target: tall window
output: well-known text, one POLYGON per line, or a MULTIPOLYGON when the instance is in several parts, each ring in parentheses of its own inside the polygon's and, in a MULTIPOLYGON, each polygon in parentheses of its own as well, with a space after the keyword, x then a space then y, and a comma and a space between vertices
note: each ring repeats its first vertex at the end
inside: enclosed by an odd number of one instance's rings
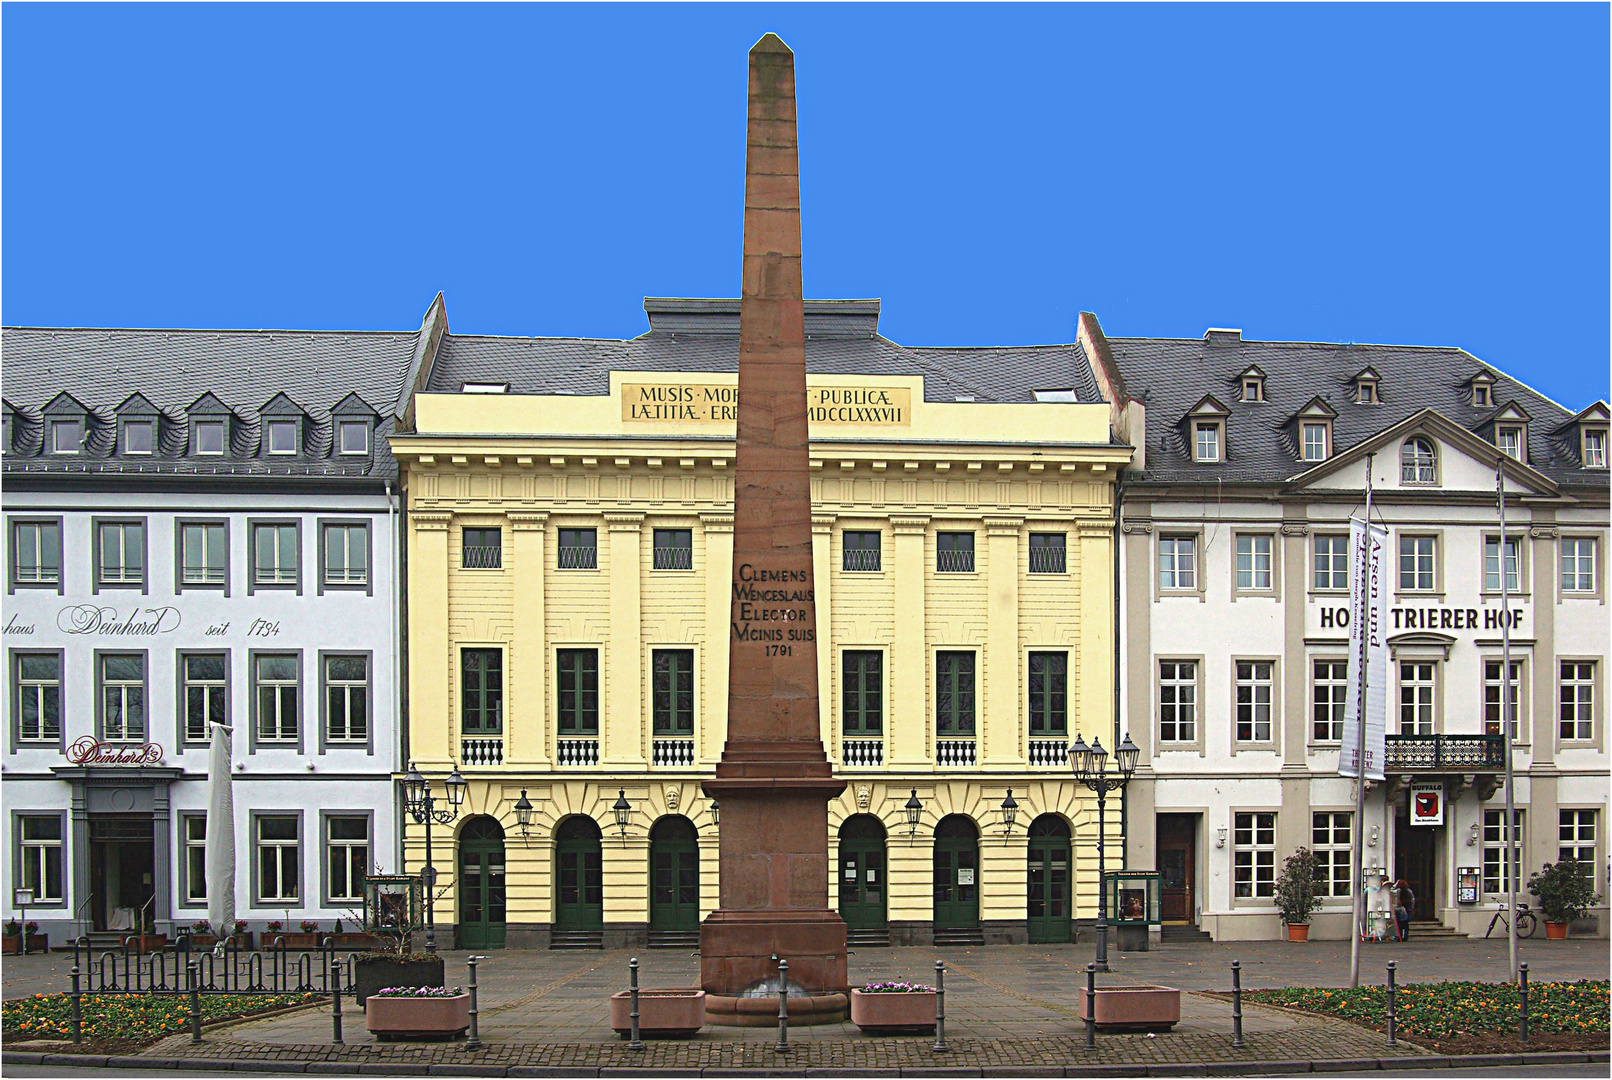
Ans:
POLYGON ((663 735, 692 735, 694 714, 693 669, 693 651, 686 649, 660 649, 653 652, 652 697, 653 733, 663 735))
POLYGON ((258 863, 258 900, 266 904, 299 901, 299 874, 300 850, 298 817, 289 815, 263 815, 256 818, 257 831, 256 840, 258 863))
POLYGON ((23 815, 18 818, 21 866, 20 885, 33 890, 35 903, 63 901, 63 863, 62 818, 57 815, 23 815))
POLYGON ((205 742, 211 739, 211 722, 227 723, 227 690, 225 657, 217 654, 182 655, 181 664, 185 705, 185 740, 191 742, 205 742))
POLYGON ((325 656, 326 740, 332 743, 365 743, 369 734, 369 664, 367 656, 325 656))
MULTIPOLYGON (((1484 708, 1485 730, 1488 735, 1500 734, 1502 730, 1501 685, 1501 661, 1495 660, 1484 662, 1484 708)), ((1507 704, 1510 721, 1510 736, 1514 742, 1518 737, 1519 721, 1518 710, 1521 675, 1521 662, 1513 661, 1510 666, 1508 682, 1507 704)))
POLYGON ((326 818, 329 898, 332 902, 363 903, 363 887, 369 864, 368 818, 364 816, 334 815, 326 818))
POLYGON ((1334 660, 1315 660, 1313 666, 1312 739, 1317 742, 1337 742, 1342 740, 1348 666, 1347 662, 1334 660))
POLYGON ((1596 586, 1596 539, 1585 537, 1567 537, 1560 540, 1560 583, 1563 592, 1594 593, 1596 586))
POLYGON ((1435 586, 1435 536, 1401 536, 1399 547, 1399 588, 1403 591, 1431 591, 1435 586))
POLYGON ((1596 824, 1597 812, 1592 809, 1561 809, 1559 813, 1558 861, 1573 860, 1583 864, 1592 889, 1597 866, 1596 843, 1596 824))
POLYGON ((501 528, 464 527, 462 537, 462 557, 461 564, 463 568, 487 569, 502 568, 501 528))
MULTIPOLYGON (((1504 811, 1499 809, 1485 809, 1483 820, 1482 891, 1488 895, 1509 892, 1509 886, 1503 853, 1507 843, 1504 826, 1504 811)), ((1514 811, 1513 833, 1516 843, 1516 850, 1510 869, 1521 885, 1520 867, 1523 861, 1522 848, 1524 844, 1523 811, 1514 811)))
MULTIPOLYGON (((1501 591, 1500 567, 1501 555, 1499 537, 1485 537, 1484 544, 1485 590, 1495 592, 1501 591)), ((1515 537, 1507 537, 1504 545, 1505 587, 1508 592, 1514 594, 1520 591, 1519 554, 1519 540, 1515 537)))
POLYGON ((1029 573, 1062 574, 1066 572, 1066 535, 1062 533, 1031 533, 1029 539, 1029 573))
POLYGON ((973 532, 939 532, 937 536, 937 572, 973 572, 975 568, 974 536, 973 532))
POLYGON ((692 531, 688 529, 654 529, 653 534, 653 569, 662 570, 685 570, 692 569, 692 531))
POLYGON ((1432 484, 1437 482, 1436 458, 1432 442, 1424 437, 1413 437, 1403 442, 1401 450, 1401 483, 1412 484, 1432 484))
POLYGON ((563 736, 597 736, 599 729, 598 649, 563 649, 558 651, 558 717, 559 733, 563 736))
POLYGON ((1327 425, 1323 423, 1306 423, 1302 425, 1303 457, 1304 461, 1321 461, 1326 460, 1328 453, 1327 425))
POLYGON ((1522 428, 1513 426, 1497 428, 1496 444, 1502 453, 1517 460, 1522 460, 1522 428))
POLYGON ((1031 652, 1029 658, 1029 727, 1031 736, 1062 737, 1067 736, 1067 652, 1031 652))
POLYGON ((13 580, 20 584, 54 584, 60 582, 60 526, 53 522, 19 522, 13 526, 13 580))
POLYGON ((1159 588, 1164 589, 1196 589, 1195 556, 1196 538, 1189 536, 1161 536, 1159 540, 1159 588))
POLYGON ((877 531, 848 531, 842 533, 843 559, 842 563, 844 571, 877 571, 881 569, 881 534, 877 531))
POLYGON ((1196 663, 1188 661, 1167 661, 1160 661, 1159 696, 1160 742, 1194 742, 1196 738, 1196 663))
POLYGON ((1211 463, 1220 461, 1220 426, 1215 423, 1197 423, 1195 427, 1195 460, 1199 462, 1211 463))
POLYGON ((144 676, 145 672, 144 656, 137 654, 101 655, 99 662, 102 708, 102 738, 107 741, 141 742, 145 740, 147 731, 144 676))
POLYGON ((1237 661, 1236 666, 1236 724, 1238 741, 1266 742, 1272 739, 1272 663, 1267 661, 1237 661))
POLYGON ((1317 812, 1312 814, 1312 849, 1316 857, 1314 879, 1317 893, 1322 896, 1345 897, 1350 896, 1351 813, 1317 812))
POLYGON ((875 650, 848 650, 843 653, 842 705, 842 723, 845 736, 876 736, 882 734, 882 654, 875 650))
POLYGON ((558 532, 557 566, 561 569, 596 569, 598 554, 597 530, 592 528, 561 528, 558 532))
POLYGON ((1272 537, 1268 535, 1237 535, 1236 540, 1236 585, 1238 589, 1251 590, 1269 590, 1272 586, 1272 537))
POLYGON ((1607 434, 1605 430, 1586 430, 1583 434, 1583 466, 1589 468, 1607 468, 1606 446, 1607 434))
POLYGON ((1267 812, 1239 812, 1234 815, 1234 896, 1238 898, 1272 897, 1274 889, 1274 867, 1275 847, 1274 828, 1275 814, 1267 812))
POLYGON ((1591 741, 1594 737, 1593 704, 1595 664, 1587 661, 1561 661, 1560 668, 1559 707, 1560 729, 1559 733, 1562 740, 1591 741))
POLYGON ((367 524, 334 524, 324 526, 324 580, 327 585, 365 585, 369 579, 369 549, 367 524))
POLYGON ((936 726, 937 735, 941 737, 973 736, 975 732, 975 653, 971 651, 943 651, 937 653, 936 726))
POLYGON ((503 655, 500 649, 468 648, 461 651, 462 712, 461 723, 463 732, 468 735, 488 735, 501 733, 503 685, 502 674, 503 655))
POLYGON ((253 526, 254 558, 254 581, 258 586, 297 584, 298 577, 297 527, 291 524, 258 524, 253 526))
POLYGON ((1400 663, 1400 735, 1431 736, 1435 730, 1434 698, 1435 688, 1435 672, 1433 663, 1424 661, 1406 661, 1400 663))
POLYGON ((257 710, 257 737, 260 742, 296 742, 299 730, 299 661, 295 655, 260 655, 255 657, 254 673, 257 710))
POLYGON ((1344 590, 1348 588, 1349 572, 1348 537, 1344 535, 1318 535, 1313 538, 1313 587, 1318 590, 1344 590))
POLYGON ((60 706, 61 694, 61 660, 57 654, 17 654, 15 658, 18 700, 17 705, 19 742, 57 744, 61 734, 60 706))
POLYGON ((206 901, 206 862, 205 858, 206 818, 204 814, 186 814, 181 817, 184 843, 184 900, 188 903, 202 903, 206 901))
POLYGON ((193 523, 181 525, 181 558, 183 583, 187 585, 222 584, 226 582, 226 528, 223 524, 205 523, 193 523))
POLYGON ((124 523, 104 522, 99 525, 99 580, 102 585, 139 585, 144 583, 144 525, 139 523, 124 523))

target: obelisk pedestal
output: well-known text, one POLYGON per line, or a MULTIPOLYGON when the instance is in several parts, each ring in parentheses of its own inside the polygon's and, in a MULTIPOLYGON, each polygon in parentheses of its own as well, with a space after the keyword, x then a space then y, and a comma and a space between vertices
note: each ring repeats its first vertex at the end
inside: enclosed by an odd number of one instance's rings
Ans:
POLYGON ((820 736, 808 446, 799 187, 793 53, 770 33, 751 49, 740 342, 727 740, 714 778, 702 786, 723 805, 720 832, 720 906, 701 927, 701 981, 714 1022, 743 1022, 742 997, 777 994, 778 959, 788 959, 792 1018, 843 1019, 847 975, 845 923, 828 906, 827 800, 841 793, 846 783, 833 777, 820 736))

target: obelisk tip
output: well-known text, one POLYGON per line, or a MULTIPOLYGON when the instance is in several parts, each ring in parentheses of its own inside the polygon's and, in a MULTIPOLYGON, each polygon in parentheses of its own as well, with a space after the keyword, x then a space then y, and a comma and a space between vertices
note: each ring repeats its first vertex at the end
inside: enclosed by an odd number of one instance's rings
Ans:
POLYGON ((774 33, 768 32, 754 45, 750 51, 752 55, 759 53, 780 53, 792 56, 792 50, 774 33))

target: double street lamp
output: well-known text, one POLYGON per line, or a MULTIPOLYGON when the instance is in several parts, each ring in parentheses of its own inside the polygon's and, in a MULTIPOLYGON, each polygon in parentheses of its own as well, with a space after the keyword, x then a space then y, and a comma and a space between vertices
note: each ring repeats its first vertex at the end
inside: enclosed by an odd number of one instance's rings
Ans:
POLYGON ((1079 734, 1068 752, 1071 767, 1077 780, 1096 793, 1098 801, 1099 906, 1096 927, 1096 945, 1095 966, 1098 971, 1109 972, 1107 953, 1107 897, 1104 854, 1105 803, 1108 792, 1123 789, 1131 778, 1139 759, 1139 748, 1125 735, 1115 755, 1117 771, 1113 776, 1107 773, 1109 754, 1096 737, 1089 748, 1079 734))
POLYGON ((434 924, 434 887, 436 876, 432 856, 431 826, 433 822, 446 825, 457 817, 469 784, 455 767, 444 782, 446 809, 436 809, 438 798, 431 792, 430 783, 411 762, 402 782, 405 808, 415 823, 425 825, 425 863, 421 871, 421 878, 426 904, 426 951, 434 954, 436 950, 434 924))

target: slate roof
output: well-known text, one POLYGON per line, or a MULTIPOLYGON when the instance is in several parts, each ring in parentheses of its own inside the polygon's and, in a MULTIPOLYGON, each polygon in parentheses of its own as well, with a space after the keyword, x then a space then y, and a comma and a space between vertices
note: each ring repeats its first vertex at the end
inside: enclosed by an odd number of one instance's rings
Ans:
POLYGON ((2 459, 5 475, 111 473, 384 479, 398 473, 385 438, 419 332, 348 332, 264 330, 161 330, 7 327, 0 334, 3 392, 12 438, 2 459), (65 390, 89 412, 83 451, 70 457, 43 454, 42 409, 65 390), (336 456, 331 410, 353 393, 376 415, 370 455, 336 456), (287 411, 285 398, 305 414, 302 444, 295 456, 264 456, 259 409, 279 415, 287 411), (142 399, 159 411, 156 453, 124 456, 118 445, 118 407, 128 402, 123 415, 150 414, 142 399), (190 456, 191 412, 213 414, 221 404, 230 423, 229 452, 219 457, 190 456))
POLYGON ((1319 395, 1337 414, 1333 422, 1333 457, 1429 407, 1464 429, 1487 436, 1486 425, 1511 401, 1530 414, 1528 464, 1563 486, 1607 489, 1607 470, 1581 468, 1576 427, 1562 428, 1576 415, 1459 348, 1238 340, 1234 335, 1217 333, 1202 339, 1106 337, 1127 392, 1146 406, 1146 473, 1133 476, 1137 482, 1274 483, 1293 477, 1314 464, 1301 461, 1295 415, 1319 395), (1219 464, 1193 463, 1182 418, 1209 393, 1227 406, 1225 460, 1219 464), (1239 374, 1255 363, 1265 374, 1265 402, 1242 402, 1239 374), (1357 404, 1353 379, 1368 366, 1377 371, 1380 404, 1357 404), (1492 407, 1473 407, 1470 382, 1480 372, 1493 376, 1492 407))
MULTIPOLYGON (((653 299, 644 301, 651 330, 630 340, 553 337, 490 337, 447 334, 443 337, 427 386, 428 392, 457 393, 465 383, 508 383, 510 393, 608 395, 610 371, 736 372, 739 349, 739 300, 653 299)), ((809 373, 923 376, 926 401, 1034 402, 1036 390, 1073 390, 1079 402, 1098 403, 1103 400, 1080 344, 976 348, 905 347, 877 334, 879 300, 806 301, 806 358, 809 373)))

